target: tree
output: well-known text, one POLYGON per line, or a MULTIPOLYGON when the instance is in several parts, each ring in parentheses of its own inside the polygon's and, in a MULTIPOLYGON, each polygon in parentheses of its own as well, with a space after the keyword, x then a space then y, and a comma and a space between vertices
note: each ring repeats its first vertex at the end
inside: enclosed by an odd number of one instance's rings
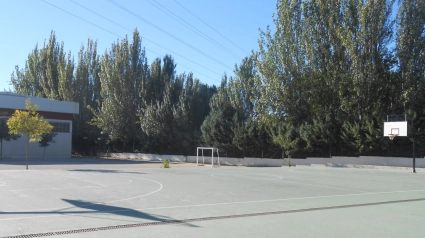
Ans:
POLYGON ((37 96, 41 97, 45 97, 56 100, 72 100, 72 86, 74 67, 74 62, 69 51, 68 56, 64 51, 64 43, 58 43, 54 32, 52 31, 49 39, 40 50, 37 44, 35 48, 28 56, 28 60, 26 62, 25 69, 20 69, 16 65, 15 70, 11 77, 11 82, 16 92, 20 94, 37 96))
POLYGON ((413 170, 415 173, 415 142, 425 143, 425 101, 424 97, 425 91, 425 36, 424 32, 425 24, 425 1, 421 0, 400 0, 399 11, 397 17, 398 28, 397 35, 397 52, 399 67, 399 72, 402 82, 402 102, 409 119, 410 124, 409 129, 410 138, 413 143, 413 170))
POLYGON ((148 72, 147 61, 145 51, 141 46, 141 37, 136 29, 133 33, 133 41, 131 45, 127 37, 120 42, 114 43, 111 50, 103 55, 100 61, 101 67, 99 74, 101 86, 101 93, 102 103, 97 110, 93 108, 94 117, 90 122, 100 128, 102 132, 109 135, 111 141, 119 141, 125 144, 133 143, 133 151, 136 141, 140 140, 140 136, 141 130, 138 124, 138 118, 137 114, 140 110, 142 96, 144 95, 148 72))
POLYGON ((53 133, 46 133, 42 134, 41 139, 39 142, 39 146, 42 147, 43 147, 43 159, 44 161, 46 146, 47 148, 50 144, 51 143, 55 143, 54 139, 53 138, 58 134, 51 132, 53 133))
POLYGON ((276 31, 272 33, 269 27, 266 31, 261 31, 259 43, 259 51, 255 58, 258 71, 260 75, 260 81, 258 84, 261 88, 261 96, 258 107, 260 120, 266 124, 275 143, 284 149, 286 154, 290 156, 297 151, 302 149, 299 137, 299 128, 304 120, 309 119, 310 105, 306 100, 306 92, 303 87, 306 81, 305 72, 308 72, 310 67, 306 51, 303 47, 306 40, 306 26, 302 8, 304 2, 300 0, 279 0, 276 7, 277 12, 274 19, 276 31))
POLYGON ((28 142, 37 142, 41 140, 44 133, 50 133, 53 127, 49 122, 45 121, 43 117, 37 112, 38 108, 38 104, 32 105, 30 99, 26 99, 26 105, 27 111, 16 110, 12 116, 7 122, 8 127, 11 134, 16 135, 20 134, 26 137, 26 168, 28 171, 28 142))
POLYGON ((94 125, 90 125, 88 122, 92 120, 94 116, 92 109, 96 111, 100 107, 102 99, 100 95, 101 87, 99 74, 101 69, 99 61, 101 59, 97 53, 97 43, 89 39, 86 46, 82 45, 78 57, 73 86, 74 101, 79 103, 79 114, 73 116, 73 134, 72 138, 73 150, 82 154, 89 154, 89 152, 93 154, 92 150, 95 144, 99 142, 98 138, 100 137, 100 129, 94 125))
POLYGON ((9 133, 9 129, 6 123, 6 120, 0 118, 0 160, 2 160, 2 156, 3 140, 8 141, 12 140, 16 140, 21 136, 17 135, 12 135, 9 133))

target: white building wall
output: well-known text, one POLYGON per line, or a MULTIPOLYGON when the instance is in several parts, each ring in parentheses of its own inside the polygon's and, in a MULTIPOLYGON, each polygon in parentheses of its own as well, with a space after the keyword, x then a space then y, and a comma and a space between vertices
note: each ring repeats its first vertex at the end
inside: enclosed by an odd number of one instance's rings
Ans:
MULTIPOLYGON (((56 132, 56 136, 52 139, 56 142, 51 144, 45 149, 45 158, 71 158, 72 150, 72 121, 66 120, 46 120, 52 122, 67 122, 71 124, 69 133, 60 132, 56 132)), ((26 154, 26 143, 27 137, 23 136, 16 140, 7 141, 3 141, 3 158, 24 158, 26 154)), ((38 142, 28 143, 28 158, 43 158, 43 147, 40 147, 38 142)))
POLYGON ((30 98, 32 105, 36 104, 39 106, 38 111, 55 112, 61 113, 78 114, 79 112, 79 105, 78 103, 62 101, 53 100, 39 97, 32 96, 20 95, 15 93, 5 92, 0 92, 0 108, 14 109, 21 110, 26 110, 26 106, 25 101, 30 98))

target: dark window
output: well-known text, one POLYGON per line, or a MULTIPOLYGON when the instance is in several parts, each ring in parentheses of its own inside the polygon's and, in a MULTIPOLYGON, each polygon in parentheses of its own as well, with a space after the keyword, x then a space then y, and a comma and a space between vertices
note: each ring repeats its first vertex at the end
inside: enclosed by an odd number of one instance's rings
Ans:
POLYGON ((61 133, 69 133, 70 131, 70 123, 68 122, 50 122, 50 124, 54 127, 52 131, 52 132, 61 133))

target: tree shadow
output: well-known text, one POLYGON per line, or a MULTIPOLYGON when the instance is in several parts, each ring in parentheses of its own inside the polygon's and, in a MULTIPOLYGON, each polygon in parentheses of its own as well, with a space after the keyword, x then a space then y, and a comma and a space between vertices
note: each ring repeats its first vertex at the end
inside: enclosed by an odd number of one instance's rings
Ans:
POLYGON ((121 170, 117 170, 99 169, 71 169, 67 171, 74 172, 91 172, 108 173, 121 173, 138 174, 147 174, 145 173, 139 172, 125 171, 121 170))
MULTIPOLYGON (((72 205, 72 207, 70 207, 54 211, 30 211, 8 212, 4 212, 0 211, 0 215, 6 215, 31 214, 38 215, 42 214, 59 215, 85 215, 108 214, 136 218, 150 221, 151 222, 164 222, 177 221, 167 216, 154 215, 147 213, 134 209, 115 206, 108 205, 99 203, 94 203, 82 200, 62 199, 64 201, 72 205), (69 209, 82 208, 86 210, 72 211, 69 209)), ((177 223, 179 224, 191 227, 199 227, 189 223, 177 223)))

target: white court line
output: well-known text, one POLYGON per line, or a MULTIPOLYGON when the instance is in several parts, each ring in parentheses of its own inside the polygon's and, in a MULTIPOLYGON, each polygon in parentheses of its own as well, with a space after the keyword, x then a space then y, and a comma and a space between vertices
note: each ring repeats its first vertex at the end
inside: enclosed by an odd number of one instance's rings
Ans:
POLYGON ((54 210, 62 210, 76 208, 83 207, 87 207, 95 205, 99 205, 108 204, 125 201, 139 198, 143 197, 148 196, 155 193, 160 191, 163 187, 164 186, 160 183, 156 181, 148 179, 131 177, 123 177, 126 178, 139 179, 148 181, 156 183, 160 186, 159 189, 149 193, 133 197, 122 199, 104 202, 92 203, 86 205, 76 206, 59 207, 55 208, 41 209, 25 210, 9 211, 1 211, 0 213, 1 215, 1 212, 37 212, 50 211, 54 212, 54 210))
MULTIPOLYGON (((414 178, 421 177, 419 172, 415 174, 405 175, 395 176, 394 179, 382 178, 384 177, 376 176, 369 176, 370 174, 374 175, 380 172, 384 173, 390 171, 376 169, 380 171, 371 171, 370 173, 366 173, 366 176, 362 176, 365 174, 357 174, 357 176, 351 176, 348 178, 352 179, 356 179, 369 180, 373 179, 373 180, 377 179, 378 180, 388 181, 392 181, 401 182, 400 178, 414 178)), ((318 175, 322 176, 335 177, 339 178, 342 176, 322 172, 318 175)), ((307 174, 311 175, 311 173, 294 170, 291 169, 290 172, 301 174, 307 174)), ((414 180, 409 180, 409 184, 411 182, 418 182, 422 183, 422 181, 414 180)), ((401 171, 395 170, 394 170, 396 172, 407 172, 402 170, 401 171)), ((358 171, 361 172, 365 172, 363 171, 358 171)))
MULTIPOLYGON (((207 204, 189 205, 173 206, 165 207, 156 207, 137 209, 131 209, 138 211, 155 210, 168 209, 181 208, 200 207, 217 206, 226 205, 243 204, 262 203, 269 202, 292 201, 299 200, 318 199, 323 198, 346 197, 353 196, 372 195, 391 194, 398 193, 421 192, 425 192, 425 190, 406 190, 402 191, 395 191, 385 192, 369 193, 371 192, 365 193, 348 194, 338 195, 331 195, 308 197, 289 198, 277 199, 264 200, 248 201, 235 202, 221 203, 215 203, 207 204)), ((41 216, 32 216, 24 217, 8 218, 0 219, 0 221, 18 220, 23 219, 46 218, 62 216, 77 216, 82 214, 75 211, 75 213, 70 212, 66 214, 61 214, 41 216)), ((103 213, 107 214, 117 212, 124 212, 129 210, 127 209, 116 209, 118 210, 100 211, 96 213, 100 214, 104 214, 103 213)))
POLYGON ((90 183, 101 186, 102 187, 107 187, 109 186, 105 185, 91 181, 83 179, 72 177, 68 177, 76 180, 78 180, 83 181, 89 183, 90 183))
POLYGON ((278 177, 275 179, 265 178, 257 177, 253 177, 241 175, 229 175, 225 174, 227 175, 220 174, 216 175, 218 174, 211 174, 212 177, 226 178, 226 176, 231 177, 242 177, 246 178, 247 177, 256 179, 267 180, 276 180, 283 179, 283 177, 275 175, 262 175, 260 176, 274 177, 278 177))
POLYGON ((0 192, 13 192, 30 191, 53 190, 58 190, 75 189, 86 189, 97 188, 101 188, 97 186, 87 186, 85 187, 70 187, 52 188, 42 188, 26 189, 8 190, 0 190, 0 192))
MULTIPOLYGON (((51 190, 58 190, 77 189, 86 189, 97 188, 108 187, 108 186, 101 184, 95 183, 91 181, 75 178, 70 177, 70 178, 87 182, 99 185, 99 186, 93 186, 77 187, 66 187, 54 188, 56 187, 50 188, 42 188, 24 189, 6 190, 0 190, 0 192, 13 192, 28 191, 51 190)), ((122 183, 118 183, 110 185, 111 186, 115 186, 125 184, 134 182, 130 179, 128 179, 128 181, 122 183)), ((1 183, 0 186, 2 186, 1 183)))
POLYGON ((304 185, 319 187, 335 189, 345 190, 350 191, 354 191, 358 192, 367 193, 367 191, 357 190, 353 189, 349 189, 345 188, 337 187, 322 185, 311 184, 305 183, 297 182, 282 180, 283 182, 290 183, 294 183, 304 185))
MULTIPOLYGON (((310 186, 320 187, 327 188, 344 190, 351 191, 366 193, 368 191, 366 191, 351 189, 344 188, 331 186, 323 185, 312 184, 299 182, 288 181, 283 179, 283 177, 275 175, 261 175, 264 176, 272 176, 279 177, 276 179, 260 179, 263 180, 280 180, 287 183, 293 183, 310 186)), ((228 175, 226 176, 233 177, 248 177, 250 176, 238 176, 228 175)), ((225 176, 216 176, 213 174, 210 176, 225 178, 225 176)), ((251 178, 253 178, 253 177, 249 177, 251 178)))

